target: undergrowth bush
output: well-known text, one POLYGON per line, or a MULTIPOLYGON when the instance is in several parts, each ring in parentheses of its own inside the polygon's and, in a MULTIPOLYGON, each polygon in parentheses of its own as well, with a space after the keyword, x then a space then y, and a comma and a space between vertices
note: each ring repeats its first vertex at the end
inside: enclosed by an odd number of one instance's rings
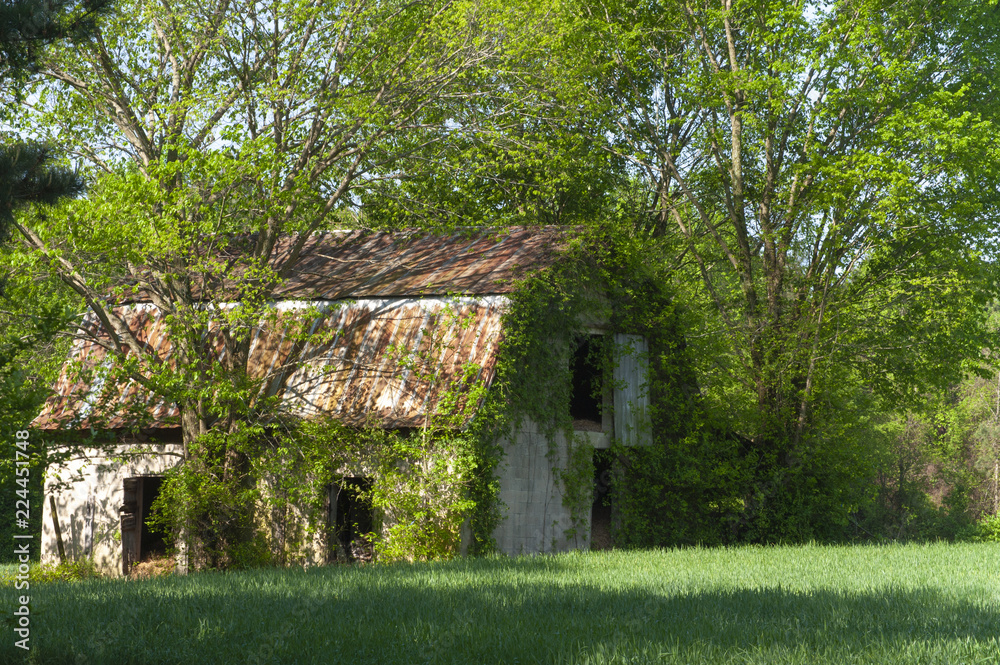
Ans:
POLYGON ((986 515, 977 522, 969 525, 960 532, 956 539, 971 542, 1000 542, 1000 514, 986 515))
MULTIPOLYGON (((28 575, 29 583, 69 582, 97 578, 101 576, 93 559, 88 558, 56 564, 31 564, 28 575)), ((13 586, 18 579, 19 571, 17 565, 0 566, 0 586, 13 586)))

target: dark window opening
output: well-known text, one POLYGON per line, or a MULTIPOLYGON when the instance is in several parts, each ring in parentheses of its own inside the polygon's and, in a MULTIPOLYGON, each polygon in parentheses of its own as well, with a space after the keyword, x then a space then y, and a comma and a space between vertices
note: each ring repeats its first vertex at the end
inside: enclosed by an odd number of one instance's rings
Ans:
POLYGON ((613 548, 612 527, 612 518, 613 514, 612 501, 612 465, 613 457, 610 450, 595 450, 593 459, 595 472, 594 479, 594 498, 592 506, 591 523, 591 550, 604 550, 613 548))
POLYGON ((570 403, 570 415, 574 422, 574 429, 601 431, 602 416, 601 409, 602 403, 601 368, 598 361, 599 353, 597 336, 584 336, 579 340, 571 360, 572 380, 572 389, 570 403))
POLYGON ((330 524, 332 528, 331 541, 332 557, 338 561, 371 560, 374 555, 369 535, 373 531, 374 525, 373 511, 369 497, 372 485, 371 480, 367 478, 350 477, 331 487, 330 494, 330 524))

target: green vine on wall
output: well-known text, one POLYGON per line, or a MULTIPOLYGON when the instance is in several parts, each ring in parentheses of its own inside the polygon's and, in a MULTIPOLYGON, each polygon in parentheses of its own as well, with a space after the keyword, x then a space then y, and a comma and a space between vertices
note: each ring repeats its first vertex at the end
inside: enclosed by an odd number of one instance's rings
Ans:
MULTIPOLYGON (((432 316, 422 334, 420 351, 397 346, 387 348, 387 359, 436 396, 421 427, 398 430, 387 429, 377 422, 361 427, 345 425, 334 418, 305 420, 287 415, 266 421, 239 422, 227 432, 212 430, 193 445, 240 452, 248 464, 238 475, 223 473, 223 455, 199 455, 198 459, 219 460, 215 466, 191 463, 178 466, 169 473, 156 507, 158 525, 175 535, 184 533, 195 546, 191 553, 195 565, 232 568, 313 561, 323 540, 331 548, 333 535, 328 523, 330 486, 343 486, 345 478, 364 477, 372 482, 357 498, 369 502, 378 520, 369 536, 379 557, 386 560, 445 558, 461 552, 468 522, 487 530, 496 520, 490 512, 496 493, 488 436, 482 436, 490 418, 470 417, 484 400, 486 388, 477 365, 468 363, 445 378, 439 359, 449 355, 447 331, 464 330, 475 323, 472 316, 461 317, 452 302, 432 316), (218 534, 241 534, 222 540, 218 534)), ((299 344, 324 341, 309 337, 312 326, 301 323, 299 344)), ((472 552, 488 551, 490 542, 480 537, 470 546, 472 552)))
POLYGON ((602 369, 602 380, 590 388, 599 393, 611 382, 613 355, 613 302, 608 300, 609 278, 620 279, 620 275, 605 270, 602 263, 617 240, 605 234, 579 233, 559 264, 524 281, 512 296, 504 322, 497 374, 491 394, 503 404, 501 434, 510 438, 527 419, 535 424, 549 443, 548 457, 553 463, 554 480, 560 485, 564 505, 569 511, 570 521, 562 530, 562 537, 570 542, 586 535, 594 488, 594 447, 586 436, 574 432, 570 406, 573 389, 572 356, 580 339, 591 334, 591 326, 600 326, 606 333, 591 349, 593 363, 602 369))
POLYGON ((565 440, 564 465, 554 470, 571 517, 564 534, 568 540, 578 536, 589 520, 594 488, 593 448, 585 437, 574 432, 569 406, 572 389, 571 353, 575 340, 588 333, 588 324, 602 326, 604 333, 590 349, 602 370, 603 386, 612 386, 616 359, 614 333, 641 334, 649 344, 651 445, 632 447, 613 442, 613 537, 620 546, 656 546, 702 542, 726 542, 739 515, 745 465, 740 457, 739 440, 715 425, 702 407, 698 385, 684 337, 684 312, 675 299, 668 280, 648 261, 649 239, 636 236, 627 225, 608 225, 583 234, 560 265, 527 281, 513 297, 504 327, 505 340, 498 380, 506 396, 508 424, 517 424, 525 417, 538 424, 552 447, 565 440))

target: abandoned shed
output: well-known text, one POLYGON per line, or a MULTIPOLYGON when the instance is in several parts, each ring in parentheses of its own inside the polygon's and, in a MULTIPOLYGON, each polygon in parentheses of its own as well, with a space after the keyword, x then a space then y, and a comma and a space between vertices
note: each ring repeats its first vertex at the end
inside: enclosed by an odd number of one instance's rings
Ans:
MULTIPOLYGON (((311 337, 304 343, 277 325, 254 331, 249 366, 269 394, 279 397, 286 412, 304 420, 328 415, 347 425, 407 431, 424 427, 450 389, 473 369, 476 381, 488 389, 495 380, 505 332, 505 315, 522 279, 553 269, 567 252, 567 233, 556 228, 444 236, 412 232, 392 233, 353 231, 316 235, 302 253, 294 271, 276 292, 276 311, 283 317, 307 319, 311 337), (399 359, 421 357, 430 367, 422 372, 399 359)), ((102 570, 127 574, 134 564, 165 552, 164 537, 149 526, 150 509, 166 473, 184 459, 177 407, 129 380, 112 385, 96 317, 88 314, 81 326, 91 332, 77 339, 54 392, 33 425, 59 434, 69 444, 100 429, 116 441, 110 448, 78 448, 76 454, 47 471, 42 541, 42 560, 91 557, 102 570)), ((499 443, 504 455, 496 470, 501 518, 492 533, 499 551, 514 555, 591 547, 593 514, 607 526, 608 510, 600 500, 607 491, 608 465, 593 452, 610 447, 613 439, 632 445, 648 438, 645 341, 637 335, 610 334, 601 316, 590 316, 566 353, 573 384, 568 406, 573 432, 557 431, 522 417, 499 443), (592 471, 585 492, 567 490, 566 470, 582 446, 592 471), (606 334, 614 337, 614 366, 609 373, 594 362, 596 341, 606 334)), ((351 548, 359 535, 376 527, 379 520, 355 500, 371 480, 358 472, 331 490, 328 506, 329 540, 308 556, 320 564, 338 547, 351 548)), ((138 300, 120 306, 133 330, 164 357, 170 357, 171 344, 161 312, 151 303, 138 300)))

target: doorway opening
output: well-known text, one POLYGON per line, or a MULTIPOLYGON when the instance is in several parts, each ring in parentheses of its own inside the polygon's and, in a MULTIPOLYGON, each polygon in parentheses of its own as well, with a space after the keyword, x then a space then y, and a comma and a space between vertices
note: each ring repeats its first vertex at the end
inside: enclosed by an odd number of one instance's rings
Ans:
POLYGON ((612 476, 613 458, 612 451, 607 449, 594 450, 594 497, 591 510, 591 550, 606 550, 613 548, 612 527, 613 512, 612 501, 612 476))
POLYGON ((339 561, 371 561, 374 554, 369 534, 374 530, 374 516, 370 498, 372 483, 371 478, 357 477, 345 477, 340 483, 332 485, 330 489, 330 506, 329 523, 331 530, 331 559, 339 561))
POLYGON ((154 558, 165 557, 167 552, 165 535, 162 531, 147 524, 152 512, 152 506, 159 494, 163 480, 163 476, 143 476, 124 479, 123 484, 124 500, 119 510, 122 541, 122 570, 124 575, 129 575, 134 565, 154 558))

